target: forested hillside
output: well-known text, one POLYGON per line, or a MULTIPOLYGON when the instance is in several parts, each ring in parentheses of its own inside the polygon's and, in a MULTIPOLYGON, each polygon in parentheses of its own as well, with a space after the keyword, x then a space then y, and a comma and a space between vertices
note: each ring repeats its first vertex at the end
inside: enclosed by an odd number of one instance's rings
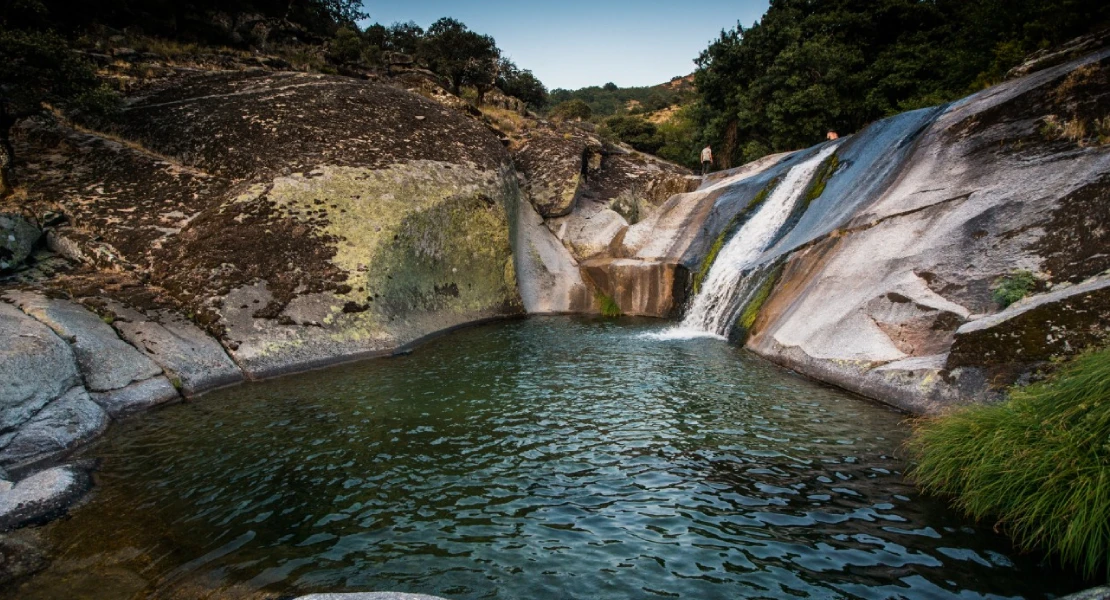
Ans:
POLYGON ((1008 71, 1029 54, 1096 29, 1110 17, 1110 3, 1097 0, 772 0, 766 15, 749 29, 739 25, 723 32, 697 59, 698 110, 693 111, 702 139, 713 144, 722 167, 733 166, 773 152, 802 148, 823 139, 829 129, 848 134, 879 118, 912 109, 940 104, 1002 80, 1008 71))

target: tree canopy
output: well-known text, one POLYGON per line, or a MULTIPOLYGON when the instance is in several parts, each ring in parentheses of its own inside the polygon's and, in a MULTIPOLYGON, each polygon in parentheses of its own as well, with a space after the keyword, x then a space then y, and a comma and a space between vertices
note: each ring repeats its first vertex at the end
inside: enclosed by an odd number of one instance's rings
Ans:
POLYGON ((713 143, 725 168, 773 152, 800 148, 823 140, 827 131, 852 132, 886 115, 952 100, 1001 79, 1009 69, 1030 52, 1059 43, 1086 32, 1110 16, 1110 4, 1100 0, 794 0, 772 0, 765 16, 750 28, 739 26, 722 32, 697 59, 696 84, 699 97, 699 123, 704 141, 713 143))

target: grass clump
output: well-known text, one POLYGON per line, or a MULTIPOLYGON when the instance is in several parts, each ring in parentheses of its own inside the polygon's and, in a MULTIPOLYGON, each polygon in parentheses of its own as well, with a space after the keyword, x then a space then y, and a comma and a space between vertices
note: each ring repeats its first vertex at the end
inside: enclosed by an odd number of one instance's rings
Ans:
POLYGON ((614 318, 622 316, 623 312, 619 306, 612 297, 599 290, 595 292, 595 299, 599 306, 602 315, 606 317, 614 318))
POLYGON ((728 239, 737 229, 742 221, 757 207, 763 203, 777 185, 781 178, 775 178, 754 197, 743 210, 736 215, 722 231, 714 241, 693 278, 693 290, 695 294, 700 293, 700 288, 708 274, 714 262, 728 239))
POLYGON ((1004 308, 1009 306, 1027 296, 1036 287, 1036 279, 1033 273, 1027 270, 1016 270, 1009 275, 998 280, 992 290, 992 298, 1004 308))
POLYGON ((910 474, 926 491, 953 496, 955 506, 976 519, 993 519, 1024 548, 1044 550, 1066 565, 1080 569, 1087 575, 1110 575, 1110 348, 1084 353, 1066 363, 1048 379, 1013 391, 1008 400, 997 404, 966 407, 943 416, 919 421, 908 446, 917 463, 910 474))

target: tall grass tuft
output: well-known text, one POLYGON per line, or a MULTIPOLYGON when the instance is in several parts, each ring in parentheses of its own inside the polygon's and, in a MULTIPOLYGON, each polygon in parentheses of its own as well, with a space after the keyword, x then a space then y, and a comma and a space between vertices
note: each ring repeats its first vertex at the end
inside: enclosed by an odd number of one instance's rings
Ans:
POLYGON ((927 491, 952 496, 957 507, 976 519, 993 519, 1025 549, 1041 549, 1089 575, 1110 576, 1110 348, 1084 353, 1065 364, 1050 378, 1012 392, 1009 399, 998 404, 965 407, 940 417, 919 420, 908 446, 917 462, 910 475, 927 491))

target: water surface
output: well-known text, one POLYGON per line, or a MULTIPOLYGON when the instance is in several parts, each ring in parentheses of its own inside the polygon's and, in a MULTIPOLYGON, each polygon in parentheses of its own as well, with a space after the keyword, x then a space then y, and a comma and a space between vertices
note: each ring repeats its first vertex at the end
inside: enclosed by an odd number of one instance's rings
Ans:
POLYGON ((375 360, 221 391, 125 421, 83 454, 101 459, 97 490, 88 503, 41 533, 56 548, 52 567, 22 585, 2 592, 9 598, 277 598, 318 591, 406 591, 463 599, 802 598, 1039 598, 1072 591, 1083 585, 1016 554, 1004 539, 957 516, 937 501, 920 498, 903 479, 904 414, 800 378, 713 338, 653 340, 668 324, 657 321, 539 318, 470 329, 437 339, 405 357, 375 360))

